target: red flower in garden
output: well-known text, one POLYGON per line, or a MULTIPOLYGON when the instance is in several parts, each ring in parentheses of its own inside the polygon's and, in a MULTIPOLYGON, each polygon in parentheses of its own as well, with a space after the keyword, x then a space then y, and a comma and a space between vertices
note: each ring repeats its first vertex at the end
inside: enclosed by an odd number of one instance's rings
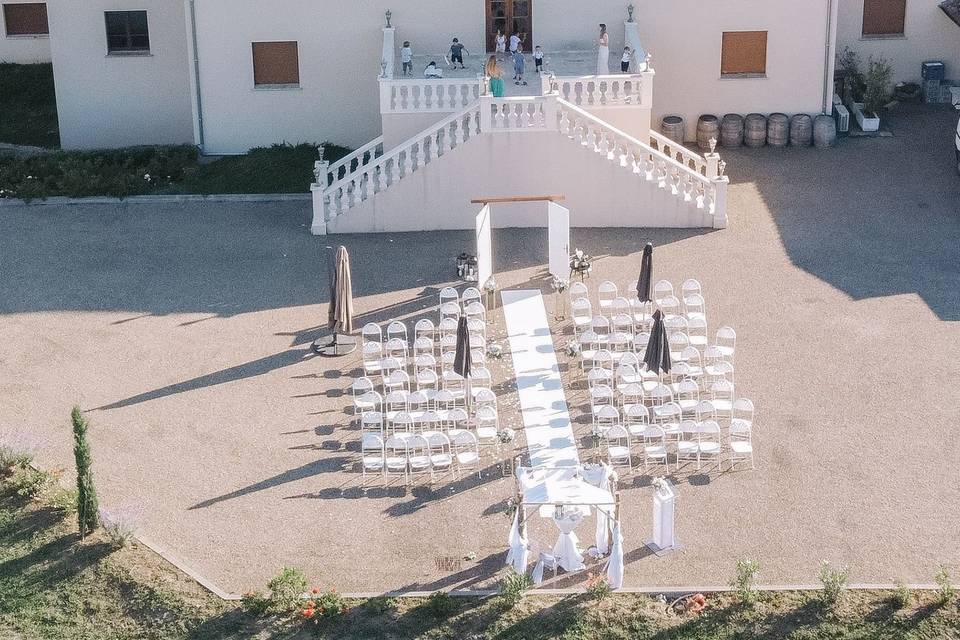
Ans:
POLYGON ((302 614, 305 619, 312 619, 315 613, 314 609, 310 608, 303 610, 302 614))
POLYGON ((318 588, 313 588, 311 591, 312 594, 318 594, 320 593, 320 589, 318 588))

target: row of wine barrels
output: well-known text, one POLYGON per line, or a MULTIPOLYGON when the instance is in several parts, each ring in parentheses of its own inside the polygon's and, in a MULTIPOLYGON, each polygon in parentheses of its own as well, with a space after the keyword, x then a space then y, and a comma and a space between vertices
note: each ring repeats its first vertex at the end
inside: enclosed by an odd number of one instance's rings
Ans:
POLYGON ((662 118, 660 130, 662 134, 668 138, 682 145, 684 141, 685 131, 685 124, 684 120, 681 116, 673 115, 667 115, 662 118))
POLYGON ((788 116, 782 113, 773 113, 767 119, 767 127, 766 140, 768 145, 775 147, 782 147, 788 145, 789 135, 789 120, 788 116))
POLYGON ((697 127, 697 144, 700 150, 705 151, 711 151, 711 146, 710 141, 713 140, 715 144, 719 139, 719 132, 720 122, 716 115, 705 114, 700 116, 697 127))
MULTIPOLYGON (((792 118, 782 113, 774 113, 767 117, 758 113, 751 113, 744 117, 733 113, 724 115, 721 121, 714 115, 707 114, 700 116, 697 124, 696 139, 698 147, 707 152, 710 148, 710 139, 716 139, 723 148, 734 148, 744 145, 755 149, 768 144, 775 147, 794 146, 809 146, 813 144, 819 148, 832 147, 837 141, 836 121, 830 115, 819 115, 814 118, 806 114, 796 114, 792 118)), ((660 130, 662 134, 680 144, 684 143, 685 121, 681 116, 669 115, 662 118, 660 130)))
POLYGON ((744 145, 750 148, 758 148, 762 147, 766 144, 767 128, 767 119, 764 115, 757 113, 751 113, 746 116, 744 120, 744 145))
POLYGON ((738 114, 724 114, 724 116, 721 122, 721 128, 720 143, 723 148, 735 148, 741 146, 743 139, 743 118, 738 114))

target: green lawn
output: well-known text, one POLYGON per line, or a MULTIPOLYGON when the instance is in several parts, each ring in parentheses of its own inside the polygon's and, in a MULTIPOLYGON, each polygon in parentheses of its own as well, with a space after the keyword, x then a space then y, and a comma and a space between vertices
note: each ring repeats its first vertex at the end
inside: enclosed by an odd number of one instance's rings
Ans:
POLYGON ((599 603, 586 594, 564 597, 529 595, 512 608, 500 598, 378 599, 348 602, 344 614, 313 627, 294 616, 255 617, 232 603, 223 603, 139 544, 116 550, 100 532, 80 542, 73 519, 49 504, 28 501, 14 493, 10 476, 0 476, 0 638, 76 640, 173 640, 335 638, 342 640, 471 638, 513 640, 742 640, 747 638, 809 640, 947 640, 960 638, 960 615, 955 601, 941 606, 930 593, 911 593, 905 606, 896 605, 890 592, 848 592, 838 607, 826 609, 816 592, 783 592, 764 594, 754 608, 741 608, 729 594, 710 596, 702 614, 677 614, 654 598, 640 595, 613 595, 599 603))
POLYGON ((49 63, 27 65, 0 63, 0 142, 22 145, 57 148, 60 143, 52 67, 49 63))

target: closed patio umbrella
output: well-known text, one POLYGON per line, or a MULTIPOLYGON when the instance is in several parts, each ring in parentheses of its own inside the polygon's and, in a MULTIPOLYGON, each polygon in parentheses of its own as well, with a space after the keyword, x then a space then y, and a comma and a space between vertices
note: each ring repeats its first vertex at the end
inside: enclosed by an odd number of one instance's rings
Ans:
POLYGON ((652 301, 651 295, 652 283, 652 257, 653 247, 652 243, 647 243, 643 250, 641 262, 641 269, 636 288, 639 302, 648 302, 652 301))
POLYGON ((470 339, 466 315, 461 314, 458 323, 454 363, 453 368, 455 372, 464 378, 465 382, 465 402, 469 408, 472 398, 472 394, 470 386, 470 378, 472 366, 472 354, 470 346, 470 339))
POLYGON ((613 546, 607 568, 607 577, 608 583, 612 589, 619 589, 622 587, 624 571, 623 539, 620 528, 620 523, 616 521, 613 531, 613 546))
POLYGON ((315 351, 324 355, 331 356, 344 355, 353 351, 356 347, 356 341, 349 337, 353 330, 353 309, 351 272, 349 255, 345 246, 339 246, 333 257, 329 270, 330 300, 328 307, 328 327, 333 334, 333 339, 329 344, 323 345, 314 344, 315 351))
POLYGON ((669 344, 668 338, 664 324, 662 311, 658 309, 653 313, 653 325, 644 357, 644 362, 647 366, 648 370, 660 374, 665 373, 669 373, 671 369, 671 362, 669 344))

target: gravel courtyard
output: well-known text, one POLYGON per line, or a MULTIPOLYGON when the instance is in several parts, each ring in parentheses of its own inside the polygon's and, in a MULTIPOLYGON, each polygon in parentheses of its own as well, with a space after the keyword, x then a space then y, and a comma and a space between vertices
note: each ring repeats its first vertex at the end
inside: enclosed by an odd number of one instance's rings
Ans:
MULTIPOLYGON (((348 426, 349 385, 359 357, 330 360, 313 357, 308 345, 324 333, 327 263, 331 248, 343 243, 351 251, 357 324, 429 314, 440 288, 452 282, 455 254, 473 249, 471 232, 311 237, 307 202, 0 207, 0 429, 28 433, 40 448, 40 463, 73 469, 68 420, 71 406, 80 404, 93 424, 94 469, 103 504, 135 509, 143 536, 231 593, 260 588, 282 565, 301 567, 315 585, 351 592, 485 587, 495 582, 501 569, 509 524, 502 511, 514 485, 488 455, 483 475, 406 489, 362 479, 356 469, 358 431, 348 426)), ((894 137, 849 139, 833 150, 779 149, 728 152, 731 224, 727 230, 574 229, 571 244, 598 257, 591 284, 609 278, 623 285, 635 275, 644 241, 655 242, 655 278, 698 278, 704 286, 711 331, 725 323, 737 329, 737 392, 757 403, 757 470, 677 476, 679 553, 656 559, 642 544, 650 536, 650 480, 639 473, 622 478, 628 586, 723 585, 740 557, 761 560, 763 584, 815 584, 820 560, 850 565, 855 583, 928 583, 940 562, 960 571, 960 438, 960 395, 956 380, 960 351, 960 191, 951 144, 957 113, 915 106, 886 118, 894 137)), ((503 288, 541 286, 546 263, 546 232, 533 229, 494 232, 495 273, 503 288)), ((493 368, 506 423, 520 426, 508 355, 493 368)), ((570 326, 559 325, 553 335, 575 417, 586 398, 564 353, 570 326)), ((577 423, 582 458, 590 457, 589 425, 577 423)), ((490 330, 504 346, 502 313, 490 330)), ((550 586, 577 586, 583 574, 550 586)))

